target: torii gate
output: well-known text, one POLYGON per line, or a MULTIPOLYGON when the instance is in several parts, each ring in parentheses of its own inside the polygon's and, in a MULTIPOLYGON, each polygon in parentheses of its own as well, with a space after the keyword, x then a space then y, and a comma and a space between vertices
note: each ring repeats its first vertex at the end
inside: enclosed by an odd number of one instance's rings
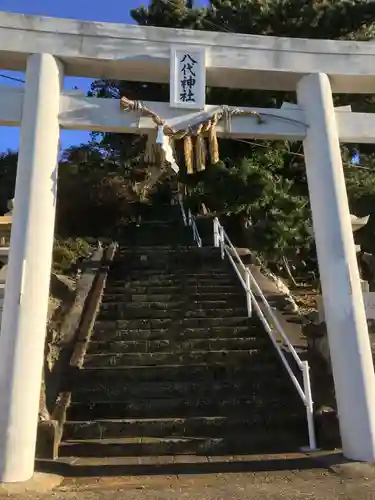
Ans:
MULTIPOLYGON (((254 110, 268 118, 260 125, 250 116, 233 117, 230 131, 231 137, 303 140, 314 228, 324 300, 344 453, 349 458, 359 460, 375 460, 375 378, 351 227, 339 142, 375 143, 375 114, 357 113, 334 109, 331 93, 373 93, 375 89, 375 43, 365 42, 306 40, 96 23, 4 13, 0 14, 0 68, 14 70, 27 70, 25 90, 0 87, 0 124, 22 126, 8 272, 0 338, 0 481, 27 481, 33 474, 38 408, 44 349, 56 202, 57 160, 60 128, 119 132, 147 133, 156 127, 150 119, 140 117, 139 112, 121 112, 118 101, 85 97, 76 93, 63 91, 63 75, 110 78, 148 82, 170 82, 170 67, 176 73, 175 51, 190 49, 206 56, 198 61, 205 70, 197 84, 200 89, 205 85, 222 87, 285 90, 297 90, 298 108, 254 110)), ((171 103, 144 103, 170 126, 178 129, 197 120, 205 112, 212 113, 213 107, 205 106, 201 93, 198 109, 188 109, 181 100, 179 82, 172 82, 171 103)), ((219 123, 218 134, 228 132, 219 123)))

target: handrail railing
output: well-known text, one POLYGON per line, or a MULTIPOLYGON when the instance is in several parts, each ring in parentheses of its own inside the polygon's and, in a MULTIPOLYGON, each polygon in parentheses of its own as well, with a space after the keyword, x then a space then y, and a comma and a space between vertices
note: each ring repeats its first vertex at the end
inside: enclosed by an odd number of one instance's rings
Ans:
POLYGON ((192 214, 190 209, 188 209, 188 213, 186 216, 186 212, 184 207, 183 202, 181 197, 178 198, 182 217, 185 226, 188 226, 192 228, 194 240, 196 243, 198 247, 202 247, 202 240, 200 236, 196 222, 196 217, 192 214))
POLYGON ((196 217, 192 214, 190 208, 188 211, 188 225, 192 228, 194 240, 197 244, 198 247, 202 247, 202 240, 200 236, 196 222, 196 217))
POLYGON ((309 440, 309 450, 317 450, 313 411, 313 402, 311 389, 310 370, 308 361, 302 361, 296 350, 289 340, 274 312, 249 268, 244 265, 236 249, 233 245, 220 222, 218 218, 214 218, 214 246, 220 248, 221 256, 223 260, 226 254, 231 263, 245 291, 246 296, 248 316, 251 317, 253 306, 280 357, 282 362, 306 408, 306 412, 309 440), (289 351, 302 373, 303 385, 301 385, 294 373, 283 351, 277 341, 274 329, 282 339, 284 347, 289 351), (263 305, 263 311, 254 294, 254 290, 263 305), (268 319, 267 315, 271 319, 271 323, 268 319))
POLYGON ((185 226, 189 225, 188 224, 188 222, 185 210, 181 196, 179 196, 178 199, 179 204, 183 221, 185 226))

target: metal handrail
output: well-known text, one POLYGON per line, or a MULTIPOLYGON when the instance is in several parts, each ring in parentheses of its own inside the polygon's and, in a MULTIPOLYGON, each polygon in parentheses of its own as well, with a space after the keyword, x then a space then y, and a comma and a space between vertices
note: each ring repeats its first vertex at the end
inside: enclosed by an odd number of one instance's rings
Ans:
POLYGON ((196 217, 192 214, 190 208, 188 211, 188 225, 192 228, 194 240, 196 242, 197 246, 201 248, 202 246, 202 240, 200 236, 196 222, 196 217))
POLYGON ((179 196, 178 200, 179 202, 181 213, 183 220, 185 226, 188 226, 192 228, 194 240, 196 243, 198 247, 202 247, 202 240, 200 236, 196 222, 196 217, 192 214, 190 209, 189 208, 187 216, 186 213, 181 196, 179 196))
POLYGON ((179 196, 178 199, 179 204, 183 221, 185 226, 189 225, 188 224, 188 222, 185 210, 181 196, 179 196))
POLYGON ((244 289, 246 294, 248 317, 252 316, 253 306, 280 357, 282 362, 306 408, 306 413, 309 438, 309 450, 317 450, 313 411, 313 401, 311 389, 310 370, 308 361, 302 361, 296 350, 289 340, 280 323, 249 268, 244 265, 236 249, 233 245, 220 222, 217 216, 214 220, 214 246, 220 248, 221 258, 224 259, 226 254, 231 263, 244 289), (277 341, 274 329, 282 339, 284 347, 288 349, 302 373, 303 381, 303 387, 299 382, 292 369, 283 351, 277 341), (266 315, 259 304, 254 294, 253 289, 262 302, 267 314, 271 319, 272 323, 269 322, 266 315), (239 268, 243 271, 243 277, 239 268))

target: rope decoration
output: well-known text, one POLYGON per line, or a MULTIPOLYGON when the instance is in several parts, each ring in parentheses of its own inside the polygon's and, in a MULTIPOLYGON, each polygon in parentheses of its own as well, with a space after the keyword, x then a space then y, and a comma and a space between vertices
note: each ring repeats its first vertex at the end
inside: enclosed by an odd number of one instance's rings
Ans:
POLYGON ((154 112, 146 107, 141 101, 131 100, 125 97, 121 97, 120 102, 120 108, 126 111, 138 112, 142 116, 152 119, 156 126, 156 133, 149 135, 146 147, 145 158, 145 162, 152 165, 157 164, 161 166, 165 164, 165 154, 162 147, 164 136, 166 136, 174 143, 179 140, 183 140, 184 157, 186 168, 188 174, 193 174, 195 169, 197 172, 205 170, 207 157, 206 137, 208 142, 208 151, 211 163, 216 164, 220 161, 219 154, 219 148, 217 136, 217 124, 223 120, 225 124, 225 131, 230 136, 232 118, 240 116, 251 116, 256 118, 258 124, 265 123, 260 114, 254 111, 223 106, 208 119, 200 123, 188 128, 175 131, 161 118, 154 112))
POLYGON ((131 196, 133 199, 133 201, 138 201, 143 203, 148 201, 150 192, 165 172, 166 168, 164 164, 160 169, 154 165, 148 170, 145 180, 138 182, 133 182, 131 185, 131 196))

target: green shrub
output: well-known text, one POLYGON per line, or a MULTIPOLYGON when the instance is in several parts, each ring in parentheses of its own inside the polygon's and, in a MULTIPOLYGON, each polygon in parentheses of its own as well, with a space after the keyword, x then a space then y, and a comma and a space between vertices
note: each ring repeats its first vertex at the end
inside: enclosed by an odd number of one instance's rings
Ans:
POLYGON ((54 244, 53 255, 53 269, 58 272, 68 274, 74 270, 76 264, 80 259, 87 258, 90 253, 92 248, 89 243, 89 242, 81 238, 69 238, 65 240, 56 237, 54 244))

